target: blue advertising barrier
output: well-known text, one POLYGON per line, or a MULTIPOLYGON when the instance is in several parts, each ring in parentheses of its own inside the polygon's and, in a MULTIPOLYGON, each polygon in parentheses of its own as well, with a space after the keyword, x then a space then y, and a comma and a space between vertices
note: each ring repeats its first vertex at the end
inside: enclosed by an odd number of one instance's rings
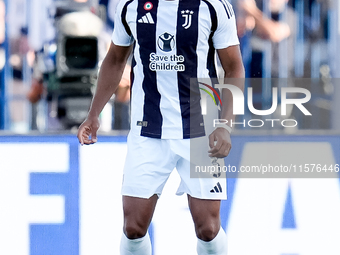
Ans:
MULTIPOLYGON (((118 254, 122 223, 120 188, 126 148, 126 136, 100 136, 98 144, 90 146, 80 146, 75 135, 42 135, 40 136, 0 136, 0 209, 0 250, 0 254, 31 255, 49 254, 54 255, 118 254)), ((333 177, 318 181, 294 180, 270 180, 242 178, 241 173, 238 178, 227 179, 228 189, 228 200, 222 202, 221 211, 222 226, 227 231, 230 254, 247 254, 247 245, 239 246, 245 242, 255 254, 301 254, 308 251, 315 255, 319 246, 327 245, 332 252, 323 254, 340 254, 339 248, 331 241, 340 234, 340 189, 337 171, 333 177), (308 240, 308 245, 302 241, 312 223, 316 232, 313 236, 323 235, 328 237, 327 241, 310 242, 312 237, 308 240), (281 246, 267 241, 274 238, 290 244, 281 246), (266 239, 267 246, 263 246, 256 238, 266 239), (312 222, 304 222, 309 216, 313 218, 312 222), (323 218, 314 218, 315 212, 323 218), (309 194, 313 198, 309 204, 308 199, 309 194), (258 226, 263 226, 264 230, 258 231, 258 226), (290 238, 298 240, 296 245, 290 238), (272 225, 277 225, 274 229, 270 229, 272 225)), ((340 162, 340 135, 282 136, 240 136, 236 135, 232 138, 233 148, 226 160, 226 165, 239 167, 244 164, 250 164, 254 150, 271 150, 272 146, 283 146, 281 152, 302 154, 297 158, 304 158, 303 150, 311 149, 322 157, 328 165, 333 167, 340 162)), ((177 200, 165 190, 160 199, 150 231, 152 239, 154 254, 183 254, 195 254, 195 236, 185 198, 177 200)), ((303 161, 308 165, 314 162, 303 161)), ((307 156, 314 153, 308 151, 307 156)))

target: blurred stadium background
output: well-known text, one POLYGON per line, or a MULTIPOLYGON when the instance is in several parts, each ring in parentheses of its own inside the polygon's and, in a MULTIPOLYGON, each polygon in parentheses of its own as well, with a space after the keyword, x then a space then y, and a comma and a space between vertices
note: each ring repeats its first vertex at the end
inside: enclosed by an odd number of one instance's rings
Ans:
MULTIPOLYGON (((118 254, 122 223, 120 188, 125 154, 129 112, 128 81, 122 81, 119 92, 113 96, 101 115, 100 143, 93 146, 79 147, 74 132, 86 115, 95 86, 98 68, 110 42, 116 0, 1 0, 0 5, 0 235, 0 254, 12 255, 67 255, 118 254)), ((251 0, 233 0, 243 56, 248 78, 265 78, 254 88, 254 105, 265 110, 271 103, 271 88, 289 86, 289 78, 300 79, 298 86, 308 89, 313 96, 307 107, 313 114, 309 119, 293 109, 289 117, 299 121, 297 128, 264 128, 260 130, 251 128, 237 128, 233 137, 233 151, 225 162, 234 166, 262 164, 288 165, 321 164, 329 166, 340 164, 340 57, 340 0, 256 0, 256 10, 251 0), (266 30, 264 26, 279 31, 275 36, 266 30), (285 6, 278 11, 271 9, 276 4, 285 6)), ((228 200, 221 204, 222 226, 227 230, 229 255, 339 255, 340 207, 339 172, 332 171, 333 178, 300 178, 293 179, 279 178, 272 179, 246 178, 228 179, 228 200)), ((159 202, 150 230, 154 255, 195 254, 195 235, 185 197, 174 196, 179 177, 173 173, 159 202)), ((248 80, 246 86, 254 84, 248 80)), ((248 112, 245 118, 252 118, 248 112)))

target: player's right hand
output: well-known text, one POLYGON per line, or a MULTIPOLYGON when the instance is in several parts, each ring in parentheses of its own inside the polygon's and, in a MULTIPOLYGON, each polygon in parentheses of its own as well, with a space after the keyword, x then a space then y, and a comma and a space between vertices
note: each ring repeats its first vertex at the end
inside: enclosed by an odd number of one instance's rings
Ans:
POLYGON ((231 149, 231 141, 230 134, 226 129, 219 127, 218 126, 209 136, 209 145, 210 149, 208 152, 210 157, 222 158, 227 157, 231 149))
POLYGON ((80 144, 82 145, 86 144, 85 145, 95 144, 93 143, 97 142, 97 132, 99 128, 100 125, 98 117, 91 117, 93 118, 88 117, 79 127, 77 136, 80 144))

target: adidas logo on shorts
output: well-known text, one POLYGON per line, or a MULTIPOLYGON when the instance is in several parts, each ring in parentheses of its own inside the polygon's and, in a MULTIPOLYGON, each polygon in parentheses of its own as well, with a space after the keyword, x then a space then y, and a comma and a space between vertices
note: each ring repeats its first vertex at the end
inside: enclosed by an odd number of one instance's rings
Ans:
POLYGON ((146 15, 142 16, 143 17, 139 19, 138 22, 139 23, 154 24, 154 21, 149 11, 146 15))
POLYGON ((219 182, 218 182, 214 188, 210 190, 210 193, 221 193, 222 192, 222 188, 219 182))

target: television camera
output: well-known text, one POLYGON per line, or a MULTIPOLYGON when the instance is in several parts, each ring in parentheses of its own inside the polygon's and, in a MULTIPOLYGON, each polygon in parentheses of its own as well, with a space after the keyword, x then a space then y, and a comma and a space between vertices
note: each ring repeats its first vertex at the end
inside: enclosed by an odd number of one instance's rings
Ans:
POLYGON ((98 45, 98 38, 103 26, 103 22, 94 12, 98 6, 97 1, 80 1, 56 1, 56 41, 55 68, 45 76, 45 81, 47 78, 47 99, 49 103, 49 116, 56 118, 59 122, 63 129, 69 129, 80 124, 86 117, 91 101, 98 71, 99 52, 98 45))

